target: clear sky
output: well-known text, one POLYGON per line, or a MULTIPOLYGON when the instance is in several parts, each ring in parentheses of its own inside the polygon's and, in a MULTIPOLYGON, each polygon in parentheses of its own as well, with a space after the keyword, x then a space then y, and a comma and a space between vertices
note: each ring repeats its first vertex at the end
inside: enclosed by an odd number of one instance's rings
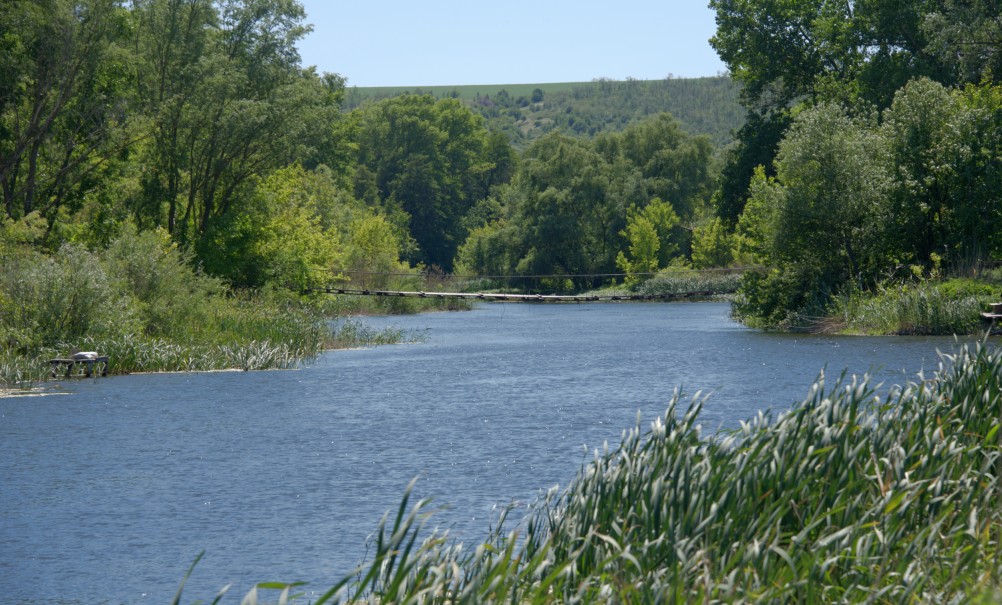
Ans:
POLYGON ((300 0, 315 31, 299 44, 304 65, 316 65, 320 71, 335 72, 347 78, 349 86, 413 86, 537 83, 586 81, 598 78, 655 80, 668 76, 693 77, 716 75, 726 69, 706 40, 715 32, 714 12, 707 8, 707 0, 574 0, 300 0))

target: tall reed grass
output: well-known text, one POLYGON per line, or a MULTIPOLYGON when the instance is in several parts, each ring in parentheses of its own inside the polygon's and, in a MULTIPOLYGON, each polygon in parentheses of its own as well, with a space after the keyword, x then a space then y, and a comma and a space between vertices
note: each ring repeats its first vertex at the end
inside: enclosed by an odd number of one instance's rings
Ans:
POLYGON ((699 421, 704 399, 697 398, 685 408, 677 392, 662 419, 625 431, 619 448, 600 450, 563 493, 552 490, 509 532, 503 516, 480 544, 468 548, 443 533, 423 534, 432 509, 426 500, 411 506, 409 487, 397 511, 379 524, 372 559, 313 603, 357 602, 382 603, 846 603, 962 603, 977 598, 986 603, 1002 584, 1002 493, 999 488, 1002 401, 1002 352, 982 344, 944 356, 937 374, 878 398, 869 379, 842 376, 830 383, 822 374, 803 402, 774 417, 761 412, 731 432, 703 436, 699 421))
POLYGON ((874 294, 854 291, 835 297, 824 320, 818 324, 822 331, 870 334, 974 334, 984 327, 979 313, 987 310, 989 303, 998 301, 999 289, 986 283, 955 279, 944 282, 925 282, 884 289, 874 294))

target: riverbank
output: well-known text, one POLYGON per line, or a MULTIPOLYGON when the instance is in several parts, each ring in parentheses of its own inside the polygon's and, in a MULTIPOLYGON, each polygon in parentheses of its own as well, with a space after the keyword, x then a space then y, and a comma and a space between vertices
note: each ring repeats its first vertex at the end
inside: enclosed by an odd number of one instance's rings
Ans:
MULTIPOLYGON (((982 316, 992 304, 1002 301, 1002 278, 994 272, 976 278, 929 279, 906 281, 890 281, 866 290, 851 288, 830 296, 799 294, 805 301, 798 310, 775 314, 763 314, 766 307, 749 303, 749 292, 765 283, 758 274, 744 281, 734 300, 734 317, 746 325, 759 329, 818 334, 857 335, 978 335, 991 327, 982 316)), ((760 299, 764 296, 760 293, 753 296, 760 299)))
POLYGON ((875 291, 864 293, 856 291, 835 297, 830 304, 827 316, 818 323, 819 331, 825 333, 879 335, 969 335, 981 333, 990 327, 980 314, 989 309, 990 304, 1002 300, 1002 286, 996 281, 957 278, 939 281, 927 281, 879 288, 875 291))
MULTIPOLYGON (((28 388, 50 378, 49 359, 64 358, 77 351, 96 351, 109 357, 109 373, 200 371, 230 369, 252 370, 286 368, 311 360, 324 350, 394 342, 401 335, 360 330, 355 324, 331 320, 359 313, 411 313, 437 308, 462 308, 454 302, 354 300, 322 294, 303 295, 275 285, 255 290, 236 290, 196 269, 164 233, 125 229, 107 248, 95 251, 69 244, 53 255, 25 246, 0 246, 0 385, 28 388)), ((417 273, 407 278, 419 284, 424 277, 417 273)))

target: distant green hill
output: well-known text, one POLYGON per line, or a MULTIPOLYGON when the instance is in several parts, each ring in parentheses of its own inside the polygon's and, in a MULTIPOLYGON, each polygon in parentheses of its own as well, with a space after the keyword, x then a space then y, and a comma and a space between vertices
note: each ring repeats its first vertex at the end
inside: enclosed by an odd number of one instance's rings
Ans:
POLYGON ((490 128, 508 133, 514 144, 521 146, 554 129, 589 137, 604 131, 615 131, 653 114, 668 112, 675 116, 687 131, 694 134, 708 134, 717 145, 724 145, 732 140, 732 133, 743 124, 744 112, 738 101, 739 86, 727 76, 701 78, 670 78, 662 80, 613 80, 603 79, 587 82, 453 86, 348 88, 344 107, 349 110, 364 104, 404 94, 429 94, 438 98, 458 98, 485 117, 490 128))

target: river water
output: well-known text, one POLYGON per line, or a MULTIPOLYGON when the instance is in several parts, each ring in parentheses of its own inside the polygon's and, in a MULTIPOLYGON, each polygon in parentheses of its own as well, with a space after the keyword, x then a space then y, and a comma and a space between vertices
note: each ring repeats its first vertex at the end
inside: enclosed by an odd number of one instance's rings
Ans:
POLYGON ((256 581, 307 581, 306 594, 322 594, 366 555, 366 542, 383 513, 397 506, 408 482, 417 476, 415 497, 432 497, 442 508, 431 520, 468 544, 483 538, 500 505, 523 506, 552 485, 565 485, 588 459, 584 449, 618 444, 622 431, 634 425, 639 410, 644 426, 663 413, 674 389, 713 391, 701 421, 706 431, 726 429, 764 409, 781 410, 802 399, 818 373, 870 373, 888 384, 900 384, 936 369, 939 350, 952 351, 954 339, 796 336, 757 332, 731 321, 727 303, 635 304, 597 303, 577 305, 488 304, 469 312, 366 319, 373 327, 396 326, 414 336, 418 343, 327 353, 310 366, 294 371, 140 375, 64 382, 50 396, 0 398, 0 603, 169 603, 190 563, 204 550, 181 602, 208 601, 224 584, 234 585, 224 602, 236 602, 256 581))

